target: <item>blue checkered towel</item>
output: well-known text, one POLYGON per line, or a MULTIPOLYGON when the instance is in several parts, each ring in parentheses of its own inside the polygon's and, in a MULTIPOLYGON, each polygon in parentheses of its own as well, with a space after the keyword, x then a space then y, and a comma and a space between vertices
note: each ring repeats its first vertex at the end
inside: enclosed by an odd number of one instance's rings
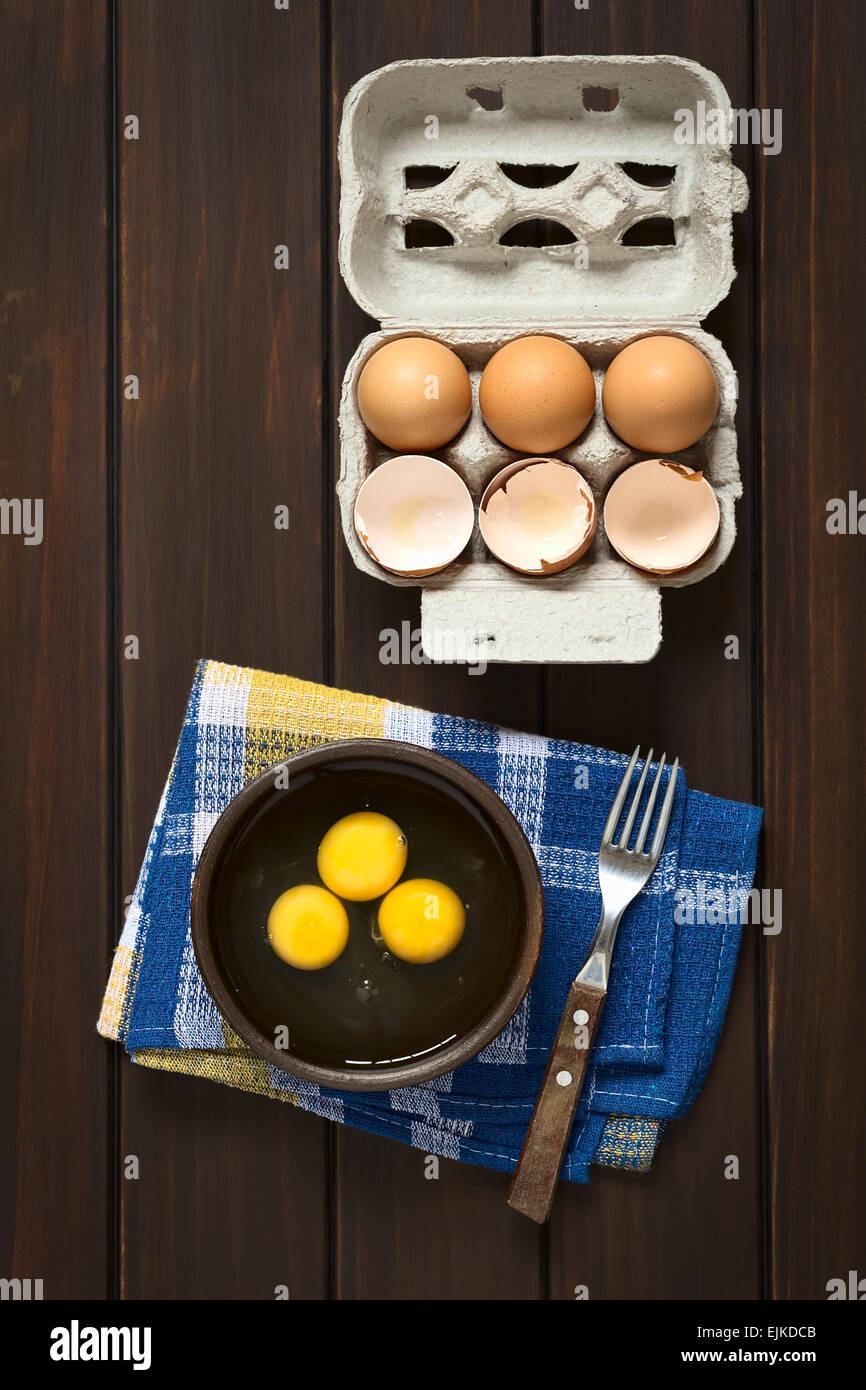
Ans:
MULTIPOLYGON (((412 1144, 427 1152, 507 1170, 514 1168, 570 982, 588 950, 600 909, 597 857, 602 828, 627 760, 618 754, 575 743, 529 735, 252 670, 203 661, 198 667, 179 743, 111 973, 98 1027, 104 1035, 121 1041, 139 1064, 205 1076, 291 1102, 331 1119, 412 1144), (257 1059, 225 1023, 203 986, 190 941, 189 900, 197 860, 213 823, 245 782, 305 746, 359 735, 402 739, 434 749, 471 769, 497 791, 522 824, 540 865, 546 900, 545 937, 539 967, 528 995, 507 1027, 474 1061, 425 1085, 374 1094, 335 1091, 308 1084, 257 1059)), ((645 1170, 666 1120, 684 1114, 703 1083, 724 1019, 756 857, 761 810, 693 792, 680 772, 665 850, 657 871, 624 917, 617 943, 607 1003, 562 1172, 570 1180, 586 1181, 590 1161, 645 1170)))

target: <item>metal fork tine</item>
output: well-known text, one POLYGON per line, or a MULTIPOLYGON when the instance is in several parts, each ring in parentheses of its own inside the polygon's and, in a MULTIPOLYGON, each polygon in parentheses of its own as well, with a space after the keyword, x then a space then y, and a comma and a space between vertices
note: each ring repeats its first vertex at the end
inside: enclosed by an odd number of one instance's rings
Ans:
POLYGON ((639 756, 640 746, 638 745, 635 749, 622 779, 604 828, 602 839, 602 846, 608 846, 616 829, 631 779, 632 774, 639 756))
POLYGON ((659 763, 658 769, 651 789, 649 798, 641 824, 639 832, 634 848, 634 853, 642 853, 649 830, 666 760, 666 754, 663 753, 659 763))
POLYGON ((650 852, 650 857, 654 862, 658 860, 664 841, 670 818, 676 783, 679 762, 677 758, 671 768, 668 786, 660 814, 658 823, 650 852))
POLYGON ((622 833, 617 847, 627 849, 629 839, 639 807, 653 754, 652 747, 646 757, 640 779, 629 809, 622 833))

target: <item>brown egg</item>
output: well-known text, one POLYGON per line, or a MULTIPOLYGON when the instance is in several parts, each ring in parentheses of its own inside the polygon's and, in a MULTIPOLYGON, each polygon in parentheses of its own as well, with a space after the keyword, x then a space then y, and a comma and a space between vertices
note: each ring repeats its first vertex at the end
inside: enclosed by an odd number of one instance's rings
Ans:
POLYGON ((713 543, 718 532, 720 517, 718 499, 704 475, 672 460, 644 460, 627 468, 616 478, 607 495, 604 507, 605 530, 610 543, 621 557, 637 568, 658 575, 669 575, 689 568, 700 560, 713 543))
POLYGON ((388 341, 368 359, 359 378, 357 392, 359 410, 366 426, 377 439, 390 448, 407 453, 438 448, 446 444, 458 434, 468 419, 472 404, 471 380, 465 365, 451 349, 431 339, 420 337, 405 337, 388 341))
POLYGON ((587 551, 595 534, 597 518, 595 501, 589 485, 573 465, 552 458, 538 458, 515 462, 497 473, 485 491, 479 510, 479 526, 486 545, 501 561, 522 574, 545 575, 558 573, 576 563, 587 551))
POLYGON ((530 454, 545 454, 568 445, 581 434, 591 420, 595 405, 595 385, 589 365, 577 350, 560 339, 534 334, 509 342, 492 357, 484 370, 480 384, 479 403, 484 420, 491 432, 508 447, 530 454))
POLYGON ((608 368, 603 383, 602 400, 604 412, 609 425, 619 437, 634 448, 646 452, 674 452, 689 447, 706 433, 716 416, 719 400, 718 386, 713 369, 704 354, 686 340, 673 336, 655 335, 634 341, 617 354, 608 368))

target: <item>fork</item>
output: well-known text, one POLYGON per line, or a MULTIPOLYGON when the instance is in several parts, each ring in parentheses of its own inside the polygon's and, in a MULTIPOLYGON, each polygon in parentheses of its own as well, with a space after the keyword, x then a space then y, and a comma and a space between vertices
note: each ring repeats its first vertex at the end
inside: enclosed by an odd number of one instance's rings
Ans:
POLYGON ((549 1217, 577 1104, 584 1083, 591 1048, 605 1004, 612 956, 618 927, 625 910, 648 881, 659 862, 670 819, 680 759, 674 759, 650 850, 644 851, 667 758, 662 754, 633 848, 628 848, 653 756, 652 748, 647 756, 618 841, 614 838, 640 753, 639 745, 630 759, 607 818, 599 851, 599 877, 602 899, 601 916, 586 960, 571 986, 508 1195, 508 1205, 542 1225, 549 1217))

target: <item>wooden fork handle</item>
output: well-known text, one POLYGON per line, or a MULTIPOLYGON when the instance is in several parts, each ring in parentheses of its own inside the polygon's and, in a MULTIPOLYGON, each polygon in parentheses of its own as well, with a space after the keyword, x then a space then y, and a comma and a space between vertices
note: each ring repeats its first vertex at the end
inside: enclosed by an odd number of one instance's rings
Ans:
POLYGON ((540 1224, 546 1222, 549 1217, 578 1101, 584 1082, 591 1048, 607 994, 598 987, 574 981, 571 987, 508 1195, 508 1205, 540 1224))

